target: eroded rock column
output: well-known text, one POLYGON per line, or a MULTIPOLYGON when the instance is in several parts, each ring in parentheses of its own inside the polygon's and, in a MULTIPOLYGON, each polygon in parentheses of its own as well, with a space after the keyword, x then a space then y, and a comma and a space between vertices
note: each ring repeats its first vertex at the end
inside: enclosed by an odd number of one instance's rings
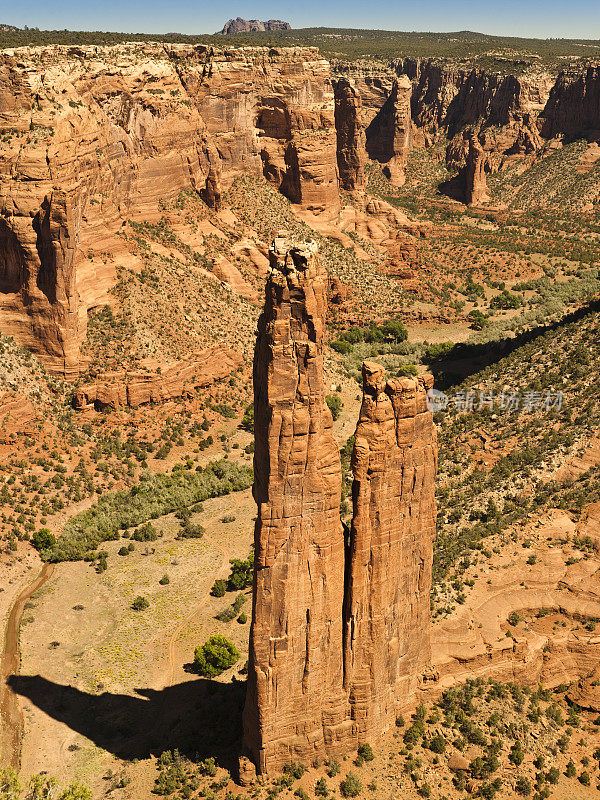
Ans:
POLYGON ((278 771, 289 761, 337 751, 350 728, 343 692, 342 619, 344 579, 344 537, 339 512, 341 492, 341 468, 338 446, 332 435, 332 418, 324 399, 323 346, 327 275, 319 263, 315 243, 294 246, 284 238, 276 238, 270 250, 270 273, 267 280, 265 307, 259 321, 254 364, 255 417, 254 494, 258 507, 255 535, 255 581, 243 747, 242 778, 250 779, 254 764, 259 773, 278 771))
POLYGON ((394 724, 397 712, 405 705, 430 657, 430 619, 429 602, 435 521, 434 481, 437 464, 437 440, 432 414, 426 409, 426 391, 432 380, 404 378, 385 381, 383 366, 369 360, 363 364, 363 398, 352 457, 354 509, 348 558, 348 578, 345 613, 345 686, 349 696, 351 715, 358 741, 369 741, 394 724))

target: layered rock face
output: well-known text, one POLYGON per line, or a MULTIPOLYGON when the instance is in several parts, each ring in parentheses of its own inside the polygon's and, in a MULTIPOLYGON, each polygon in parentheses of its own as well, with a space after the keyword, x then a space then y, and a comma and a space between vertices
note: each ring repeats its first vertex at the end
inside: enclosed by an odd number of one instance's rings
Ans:
POLYGON ((462 173, 466 205, 480 205, 489 201, 490 197, 487 190, 486 170, 487 162, 487 156, 475 132, 471 132, 468 136, 468 149, 465 166, 462 173))
POLYGON ((97 410, 107 408, 116 409, 123 406, 136 408, 145 403, 157 403, 180 397, 190 397, 195 389, 209 386, 231 375, 242 363, 243 359, 239 354, 223 346, 218 346, 204 350, 194 357, 164 365, 158 370, 158 364, 141 362, 148 371, 110 373, 100 376, 96 382, 78 387, 73 396, 73 405, 77 410, 92 406, 97 410))
POLYGON ((435 509, 433 483, 438 455, 432 416, 426 409, 426 387, 423 380, 384 381, 382 367, 366 362, 364 396, 353 458, 353 522, 347 543, 340 520, 341 462, 325 398, 322 355, 327 279, 318 262, 315 244, 296 246, 281 238, 273 242, 264 313, 260 317, 254 369, 255 405, 255 497, 258 507, 255 540, 254 593, 241 779, 276 771, 291 760, 347 753, 365 740, 375 740, 394 723, 398 710, 407 704, 429 659, 429 601, 435 509))
POLYGON ((337 160, 340 184, 345 190, 352 191, 364 185, 365 138, 361 118, 361 97, 348 79, 342 78, 334 83, 335 107, 335 123, 337 142, 337 160))
POLYGON ((73 377, 79 370, 79 347, 85 335, 88 309, 108 301, 108 291, 117 279, 111 261, 89 257, 96 250, 119 254, 123 244, 116 234, 128 218, 154 221, 160 216, 159 203, 174 200, 184 188, 198 191, 210 207, 220 209, 222 192, 238 174, 263 174, 293 201, 315 211, 339 209, 333 93, 327 64, 314 48, 245 48, 225 51, 199 46, 149 44, 108 48, 28 48, 0 55, 0 284, 0 329, 40 356, 49 370, 73 377))
POLYGON ((341 491, 340 453, 332 432, 332 418, 325 401, 322 354, 327 281, 326 273, 319 265, 315 244, 293 247, 284 239, 276 239, 270 252, 271 270, 267 283, 265 307, 259 323, 254 366, 255 418, 254 494, 258 507, 255 535, 255 578, 247 695, 244 717, 244 750, 261 774, 282 768, 290 760, 336 747, 347 732, 343 699, 342 614, 344 579, 344 536, 339 514, 341 491))
POLYGON ((596 140, 600 140, 600 66, 590 66, 584 74, 573 71, 564 71, 560 73, 552 89, 543 114, 542 135, 547 138, 562 135, 568 138, 584 134, 596 140))
POLYGON ((432 380, 402 378, 385 382, 384 367, 374 362, 363 362, 363 398, 352 457, 353 487, 353 514, 348 562, 349 567, 346 596, 344 657, 345 661, 345 686, 349 694, 351 715, 359 741, 364 741, 393 724, 399 710, 414 690, 423 667, 430 662, 429 612, 435 517, 434 481, 437 463, 437 440, 432 414, 427 410, 426 392, 432 385, 432 380))
POLYGON ((405 75, 393 81, 391 92, 381 109, 367 128, 366 134, 367 140, 367 150, 369 157, 384 164, 384 172, 393 184, 398 186, 404 184, 404 169, 411 144, 411 99, 412 87, 410 82, 405 75))

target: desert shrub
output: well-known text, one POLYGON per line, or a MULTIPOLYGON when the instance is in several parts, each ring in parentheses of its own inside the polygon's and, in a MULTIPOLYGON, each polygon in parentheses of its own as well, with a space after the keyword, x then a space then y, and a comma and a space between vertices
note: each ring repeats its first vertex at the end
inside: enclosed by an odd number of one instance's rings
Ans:
POLYGON ((210 594, 215 597, 222 597, 225 595, 227 588, 227 582, 223 579, 217 579, 210 590, 210 594))
POLYGON ((475 330, 481 330, 488 325, 488 319, 486 315, 478 309, 473 309, 468 315, 468 319, 471 327, 475 330))
POLYGON ((437 734, 430 740, 428 745, 430 750, 435 753, 440 754, 444 752, 447 744, 445 738, 441 734, 437 734))
POLYGON ((0 768, 0 796, 1 800, 18 800, 21 790, 21 785, 17 774, 12 767, 0 768))
POLYGON ((196 648, 194 658, 194 663, 198 673, 206 677, 215 677, 219 675, 224 671, 234 665, 239 660, 239 652, 233 643, 220 634, 214 634, 208 639, 206 643, 196 648))
POLYGON ((137 526, 144 522, 210 498, 249 488, 254 480, 251 468, 235 464, 227 460, 210 463, 201 471, 182 469, 169 474, 163 473, 156 474, 144 473, 140 478, 140 482, 131 488, 103 495, 91 508, 74 516, 67 521, 62 535, 56 543, 40 551, 43 559, 52 562, 80 560, 91 550, 95 550, 101 542, 118 538, 119 530, 137 526))
POLYGON ((352 352, 352 346, 349 342, 342 340, 335 340, 330 343, 331 348, 341 355, 346 355, 352 352))
POLYGON ((76 781, 74 781, 58 796, 57 800, 92 800, 92 792, 87 786, 76 781))
POLYGON ((319 797, 325 797, 328 795, 329 791, 326 780, 323 776, 322 778, 318 779, 315 785, 315 795, 319 797))
POLYGON ((574 764, 572 760, 570 760, 567 765, 566 767, 565 774, 567 777, 575 777, 576 773, 575 765, 574 764))
POLYGON ((530 782, 527 778, 523 777, 519 777, 515 784, 515 790, 519 795, 526 796, 530 795, 532 791, 532 787, 530 782))
POLYGON ((364 743, 359 746, 358 750, 358 754, 363 760, 368 762, 374 760, 375 757, 372 748, 370 744, 364 743))
POLYGON ((418 370, 416 366, 411 364, 406 364, 408 365, 403 365, 399 367, 396 373, 396 377, 413 377, 418 374, 418 370))
POLYGON ((560 773, 557 767, 552 767, 546 774, 546 778, 547 782, 553 785, 559 784, 560 773))
POLYGON ((511 748, 509 755, 509 760, 518 767, 523 761, 524 759, 524 751, 522 745, 519 741, 516 741, 511 748))
POLYGON ((354 773, 348 772, 344 780, 341 781, 340 786, 340 792, 344 798, 351 798, 356 797, 362 792, 362 783, 354 773))
POLYGON ((217 614, 216 619, 223 622, 230 622, 237 616, 246 600, 244 595, 240 594, 231 606, 217 614))
POLYGON ((216 775, 218 767, 216 760, 212 757, 209 757, 200 762, 198 766, 198 770, 201 775, 212 777, 216 775))
POLYGON ((227 580, 227 591, 237 591, 242 590, 251 586, 253 581, 254 561, 254 552, 252 548, 249 554, 248 558, 244 560, 238 559, 230 559, 230 574, 227 580))
POLYGON ((137 529, 132 533, 131 538, 139 542, 148 542, 157 540, 158 536, 158 530, 149 522, 137 529))
POLYGON ((250 403, 246 408, 243 415, 241 420, 240 427, 249 432, 254 434, 254 405, 250 403))
POLYGON ((590 786, 590 776, 588 772, 584 771, 579 775, 578 779, 581 784, 585 786, 590 786))
POLYGON ((170 583, 170 579, 168 575, 166 574, 159 580, 159 584, 165 586, 163 585, 167 585, 170 583))
POLYGON ((132 604, 132 609, 136 611, 142 611, 146 610, 149 606, 149 601, 145 597, 138 595, 135 599, 132 604))
POLYGON ((130 554, 130 552, 131 552, 127 546, 122 546, 118 551, 118 555, 122 556, 126 556, 130 554))
POLYGON ((203 526, 199 524, 193 524, 188 520, 182 524, 177 534, 177 539, 198 539, 203 537, 205 530, 203 526))
POLYGON ((334 421, 338 419, 340 415, 343 405, 342 401, 340 397, 336 395, 327 395, 325 399, 326 399, 326 403, 332 415, 334 421))
POLYGON ((406 341, 408 337, 408 332, 406 327, 403 322, 397 319, 389 319, 380 326, 385 338, 389 338, 396 343, 406 341))
POLYGON ((512 294, 506 290, 503 290, 502 292, 491 299, 490 304, 490 308, 497 309, 514 309, 519 307, 522 303, 521 299, 516 295, 512 294))
POLYGON ((326 763, 327 765, 327 775, 331 778, 339 774, 340 770, 340 762, 335 759, 329 758, 326 763))
POLYGON ((243 611, 239 616, 237 620, 238 623, 242 624, 246 624, 248 619, 247 614, 243 611))
POLYGON ((34 547, 39 551, 43 551, 56 545, 56 538, 48 528, 41 528, 33 533, 31 540, 34 547))

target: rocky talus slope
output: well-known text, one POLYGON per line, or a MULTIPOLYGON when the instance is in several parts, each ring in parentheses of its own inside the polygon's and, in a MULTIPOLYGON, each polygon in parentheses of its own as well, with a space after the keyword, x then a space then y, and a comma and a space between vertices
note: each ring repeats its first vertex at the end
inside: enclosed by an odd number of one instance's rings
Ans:
POLYGON ((437 450, 432 414, 427 411, 424 381, 408 379, 384 383, 381 367, 365 362, 365 395, 357 430, 354 457, 354 518, 346 547, 340 518, 341 484, 340 455, 332 435, 332 417, 325 401, 323 370, 323 332, 326 308, 326 274, 319 264, 315 243, 298 246, 278 237, 270 250, 271 266, 255 354, 255 498, 259 509, 255 532, 255 579, 241 779, 249 782, 256 773, 275 772, 291 760, 347 753, 366 738, 377 738, 394 723, 398 710, 407 704, 429 659, 429 600, 435 508, 433 488, 437 450))

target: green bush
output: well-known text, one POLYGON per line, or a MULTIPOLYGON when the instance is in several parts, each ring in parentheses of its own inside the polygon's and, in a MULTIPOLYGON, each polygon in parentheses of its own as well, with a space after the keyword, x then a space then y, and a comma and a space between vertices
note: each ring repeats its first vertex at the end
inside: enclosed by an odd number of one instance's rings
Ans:
POLYGON ((349 771, 344 780, 341 781, 340 786, 340 792, 344 798, 350 798, 357 797, 361 792, 363 787, 361 782, 355 774, 349 771))
POLYGON ((227 582, 223 579, 217 579, 210 590, 210 594, 215 597, 222 597, 225 595, 227 588, 227 582))
POLYGON ((159 580, 159 584, 165 586, 163 585, 167 585, 170 583, 170 579, 168 575, 166 574, 159 580))
POLYGON ((158 530, 149 522, 137 529, 132 533, 131 538, 139 542, 148 542, 157 540, 158 536, 158 530))
POLYGON ((41 528, 33 533, 31 540, 34 547, 39 551, 43 551, 53 547, 56 545, 56 538, 48 528, 41 528))
POLYGON ((358 750, 358 754, 363 760, 368 762, 374 760, 375 757, 372 748, 370 744, 364 743, 359 746, 358 750))
POLYGON ((346 355, 352 352, 353 349, 351 344, 349 342, 342 340, 337 340, 330 343, 331 348, 337 352, 342 355, 346 355))
POLYGON ((441 734, 437 734, 430 740, 428 745, 430 750, 435 753, 439 754, 444 753, 447 745, 445 738, 441 734))
POLYGON ((338 419, 340 415, 343 404, 341 398, 337 395, 327 395, 325 399, 328 407, 332 415, 334 421, 338 419))
POLYGON ((194 663, 198 673, 206 677, 216 677, 236 663, 240 657, 238 651, 233 643, 220 634, 213 634, 205 644, 196 648, 194 658, 194 663))
POLYGON ((516 295, 512 294, 506 290, 492 298, 489 305, 493 309, 517 309, 522 303, 521 299, 516 295))
POLYGON ((519 766, 523 762, 524 758, 524 751, 522 745, 518 740, 513 745, 510 751, 509 755, 509 759, 514 765, 519 766))
POLYGON ((318 779, 315 785, 315 795, 318 797, 325 797, 328 795, 329 791, 325 777, 320 777, 322 778, 318 779))
POLYGON ((411 364, 403 365, 399 367, 396 373, 396 377, 413 377, 418 374, 418 370, 416 366, 411 364))
POLYGON ((246 407, 240 425, 240 427, 249 432, 254 434, 254 406, 255 405, 251 404, 246 407))
POLYGON ((141 596, 137 596, 132 604, 132 609, 138 611, 142 611, 146 610, 149 606, 149 601, 145 597, 141 596))
POLYGON ((244 560, 238 559, 230 559, 230 574, 227 580, 226 586, 228 591, 239 591, 252 586, 253 581, 254 561, 254 552, 252 548, 249 554, 248 558, 244 560))
POLYGON ((468 319, 471 326, 474 330, 481 330, 488 325, 488 319, 484 313, 477 309, 473 309, 468 315, 468 319))
POLYGON ((530 782, 527 778, 523 777, 519 777, 515 784, 515 790, 519 795, 526 796, 530 795, 532 791, 532 787, 530 782))

